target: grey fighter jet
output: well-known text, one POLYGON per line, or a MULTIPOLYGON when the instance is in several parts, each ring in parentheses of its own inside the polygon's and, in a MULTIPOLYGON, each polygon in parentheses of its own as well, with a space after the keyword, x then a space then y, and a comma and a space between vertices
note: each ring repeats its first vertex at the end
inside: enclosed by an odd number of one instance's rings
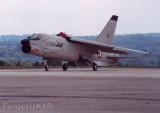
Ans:
POLYGON ((97 71, 98 67, 98 66, 102 66, 117 65, 120 59, 136 58, 138 57, 121 57, 118 55, 122 54, 126 54, 129 52, 134 52, 144 54, 149 54, 151 53, 131 49, 114 46, 112 44, 113 39, 117 23, 118 17, 119 16, 113 15, 100 34, 95 40, 87 40, 76 38, 70 35, 66 34, 62 32, 56 35, 40 34, 42 33, 36 34, 34 34, 26 39, 21 40, 22 48, 21 50, 25 53, 37 56, 42 57, 44 61, 45 70, 48 72, 49 68, 47 64, 47 59, 58 59, 63 61, 62 66, 63 70, 66 71, 69 65, 69 64, 78 63, 88 64, 92 66, 94 71, 97 71))

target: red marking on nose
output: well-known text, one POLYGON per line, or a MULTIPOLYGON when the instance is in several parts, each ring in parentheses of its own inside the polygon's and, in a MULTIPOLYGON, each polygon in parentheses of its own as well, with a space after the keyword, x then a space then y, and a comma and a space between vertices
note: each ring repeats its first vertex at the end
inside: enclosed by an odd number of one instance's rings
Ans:
POLYGON ((35 52, 40 50, 32 46, 31 47, 31 52, 35 52))

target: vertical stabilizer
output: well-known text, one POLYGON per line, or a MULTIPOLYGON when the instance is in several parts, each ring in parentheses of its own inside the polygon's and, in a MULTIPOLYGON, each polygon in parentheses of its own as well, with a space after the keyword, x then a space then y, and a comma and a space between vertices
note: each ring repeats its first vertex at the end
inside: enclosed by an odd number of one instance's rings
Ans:
POLYGON ((113 39, 116 28, 117 23, 118 19, 118 16, 114 15, 113 15, 105 27, 100 34, 95 40, 95 41, 107 44, 112 44, 113 39))

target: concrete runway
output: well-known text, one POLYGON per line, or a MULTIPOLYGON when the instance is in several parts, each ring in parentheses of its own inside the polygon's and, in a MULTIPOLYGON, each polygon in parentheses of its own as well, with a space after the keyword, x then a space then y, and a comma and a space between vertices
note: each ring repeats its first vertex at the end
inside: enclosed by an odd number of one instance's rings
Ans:
POLYGON ((156 68, 101 68, 96 73, 89 68, 81 68, 75 69, 71 68, 66 72, 64 72, 60 69, 53 69, 49 72, 45 72, 44 69, 4 69, 0 70, 0 113, 160 113, 160 69, 156 68))

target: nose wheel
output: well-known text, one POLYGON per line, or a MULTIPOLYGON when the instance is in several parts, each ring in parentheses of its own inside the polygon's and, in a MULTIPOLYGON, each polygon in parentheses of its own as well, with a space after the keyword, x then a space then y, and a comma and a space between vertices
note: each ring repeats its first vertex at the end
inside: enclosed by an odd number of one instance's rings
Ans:
POLYGON ((93 67, 93 71, 97 71, 98 69, 98 65, 94 63, 93 62, 93 66, 91 67, 93 67))
POLYGON ((45 70, 48 71, 49 71, 49 67, 47 66, 45 66, 45 70))

